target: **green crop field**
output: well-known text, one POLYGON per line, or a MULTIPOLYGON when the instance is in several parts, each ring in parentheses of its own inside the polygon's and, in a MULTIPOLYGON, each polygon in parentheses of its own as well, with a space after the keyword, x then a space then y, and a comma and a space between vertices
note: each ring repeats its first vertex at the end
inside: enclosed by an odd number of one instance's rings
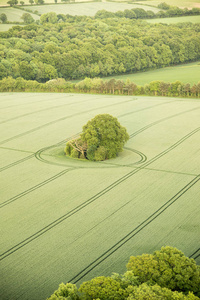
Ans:
POLYGON ((196 62, 194 63, 184 64, 175 66, 167 67, 159 69, 147 71, 145 72, 141 72, 130 74, 107 77, 103 78, 103 79, 107 80, 111 78, 120 79, 125 81, 128 78, 132 81, 136 83, 138 85, 144 85, 151 82, 152 81, 157 80, 161 80, 167 82, 174 82, 177 80, 179 80, 184 83, 189 83, 192 85, 198 83, 200 80, 200 62, 196 62))
MULTIPOLYGON (((21 16, 24 15, 22 14, 27 12, 25 11, 20 9, 12 8, 14 7, 2 8, 0 6, 0 14, 5 13, 7 17, 8 21, 13 22, 23 22, 23 19, 22 21, 21 16)), ((32 17, 36 20, 38 20, 40 17, 34 14, 30 13, 32 17)))
POLYGON ((51 295, 61 282, 73 282, 78 284, 95 276, 109 275, 113 272, 124 273, 126 264, 130 256, 145 253, 150 253, 164 245, 170 245, 176 247, 200 263, 199 240, 200 185, 199 145, 200 137, 200 101, 196 99, 167 98, 163 97, 110 96, 102 95, 43 93, 0 93, 1 122, 0 158, 1 189, 0 218, 1 237, 0 242, 1 255, 0 260, 1 275, 0 280, 0 299, 41 300, 51 295), (108 113, 116 116, 121 124, 127 128, 130 138, 123 151, 117 158, 102 162, 94 162, 68 158, 63 154, 66 141, 80 134, 83 124, 99 113, 108 113))
POLYGON ((186 22, 199 23, 200 23, 200 16, 184 16, 182 17, 165 18, 161 18, 155 19, 147 20, 147 22, 152 23, 161 23, 170 24, 186 22))
MULTIPOLYGON (((5 31, 7 31, 14 26, 17 26, 13 24, 0 24, 0 32, 5 31)), ((19 25, 22 26, 24 25, 19 25)))
POLYGON ((124 11, 125 9, 138 8, 142 8, 146 10, 151 10, 155 12, 159 11, 160 10, 154 7, 153 7, 135 4, 122 3, 108 2, 95 2, 91 3, 82 3, 54 5, 36 5, 29 7, 29 9, 36 10, 41 14, 42 14, 54 11, 57 14, 64 13, 62 14, 78 15, 82 15, 93 16, 95 15, 97 11, 105 9, 105 10, 113 12, 116 12, 120 10, 124 11))

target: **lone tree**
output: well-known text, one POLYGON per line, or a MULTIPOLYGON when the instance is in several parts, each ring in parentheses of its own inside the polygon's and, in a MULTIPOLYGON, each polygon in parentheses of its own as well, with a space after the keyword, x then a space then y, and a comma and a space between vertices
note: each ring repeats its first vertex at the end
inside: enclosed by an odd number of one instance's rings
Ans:
POLYGON ((87 122, 87 124, 83 126, 83 131, 78 139, 74 140, 68 141, 66 145, 65 152, 68 155, 75 158, 86 158, 93 161, 101 161, 106 159, 115 158, 119 152, 121 152, 126 141, 128 141, 129 137, 125 127, 121 126, 116 118, 108 114, 99 114, 91 120, 87 122))
POLYGON ((23 13, 23 16, 22 14, 21 19, 25 22, 23 23, 29 24, 34 23, 32 22, 36 22, 35 21, 31 15, 32 14, 27 13, 23 13))
POLYGON ((7 15, 4 13, 3 12, 0 16, 0 21, 1 19, 2 23, 6 23, 7 21, 7 15))

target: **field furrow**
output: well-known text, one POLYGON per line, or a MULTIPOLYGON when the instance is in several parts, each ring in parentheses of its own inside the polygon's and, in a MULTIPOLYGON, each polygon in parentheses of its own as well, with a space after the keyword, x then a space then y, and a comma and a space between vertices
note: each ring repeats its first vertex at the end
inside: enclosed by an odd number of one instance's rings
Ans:
POLYGON ((80 283, 95 276, 109 275, 113 272, 123 273, 130 256, 154 251, 164 245, 175 246, 199 262, 199 214, 200 210, 199 197, 200 168, 199 159, 200 120, 199 115, 200 102, 194 99, 185 99, 144 97, 61 94, 2 94, 0 105, 2 117, 0 122, 1 132, 0 156, 1 160, 0 171, 1 183, 0 224, 1 231, 0 250, 0 263, 3 274, 0 278, 1 289, 0 299, 40 300, 45 299, 58 287, 59 283, 70 281, 80 283), (66 141, 79 135, 84 124, 98 113, 108 113, 117 117, 122 125, 127 128, 131 138, 117 158, 101 162, 71 159, 63 154, 66 141))

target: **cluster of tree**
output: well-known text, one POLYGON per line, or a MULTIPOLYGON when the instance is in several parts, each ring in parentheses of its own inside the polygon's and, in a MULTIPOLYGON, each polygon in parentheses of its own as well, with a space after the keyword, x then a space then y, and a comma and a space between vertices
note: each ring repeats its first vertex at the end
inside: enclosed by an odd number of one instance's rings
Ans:
MULTIPOLYGON (((14 0, 10 0, 6 3, 10 5, 11 6, 19 5, 17 4, 20 3, 22 5, 24 5, 25 2, 23 1, 14 0)), ((41 5, 45 3, 45 1, 43 0, 29 0, 29 2, 31 5, 35 3, 37 5, 41 5)))
POLYGON ((126 9, 123 11, 112 12, 104 10, 100 10, 95 14, 95 18, 101 18, 99 19, 118 17, 122 18, 135 19, 145 19, 162 18, 173 17, 186 16, 199 15, 200 13, 200 8, 194 8, 190 9, 186 8, 182 9, 176 6, 171 6, 166 4, 167 10, 166 7, 166 11, 163 10, 163 6, 165 7, 165 3, 163 3, 164 5, 160 5, 162 9, 156 13, 151 10, 145 10, 141 8, 126 9))
POLYGON ((76 79, 88 77, 97 77, 126 73, 130 73, 155 68, 153 69, 181 63, 194 61, 200 59, 200 24, 184 23, 168 25, 166 24, 150 24, 144 21, 119 18, 96 19, 92 17, 83 16, 57 15, 54 12, 41 15, 41 25, 34 24, 30 24, 23 27, 18 26, 14 26, 6 32, 0 32, 1 43, 0 48, 0 79, 10 76, 14 78, 21 77, 27 80, 35 80, 39 82, 45 82, 53 78, 76 79))
POLYGON ((11 77, 7 77, 0 80, 0 92, 41 92, 59 92, 90 93, 108 94, 121 95, 139 95, 162 96, 187 97, 200 98, 200 82, 191 86, 189 83, 184 84, 177 80, 177 81, 170 83, 162 81, 153 81, 143 86, 136 85, 136 84, 128 79, 124 82, 123 80, 117 80, 113 78, 109 80, 104 81, 100 78, 86 78, 78 83, 68 82, 61 78, 51 80, 45 83, 38 83, 37 81, 27 80, 20 77, 16 79, 11 77))
POLYGON ((140 256, 132 257, 130 259, 127 266, 128 271, 121 276, 116 273, 109 277, 102 276, 94 278, 89 281, 81 283, 79 290, 76 285, 71 283, 63 284, 63 282, 48 300, 62 300, 66 299, 77 300, 88 300, 92 299, 107 300, 139 300, 152 299, 157 300, 161 299, 170 300, 198 300, 200 295, 200 266, 196 265, 195 261, 185 256, 182 252, 175 248, 167 246, 166 247, 162 247, 160 251, 156 251, 152 254, 144 254, 140 256))
POLYGON ((119 152, 123 152, 123 147, 126 141, 128 141, 129 137, 125 127, 122 126, 116 118, 108 114, 99 114, 89 121, 83 126, 83 130, 79 138, 67 142, 65 150, 66 155, 74 158, 87 159, 93 161, 102 161, 108 159, 115 158, 119 152))

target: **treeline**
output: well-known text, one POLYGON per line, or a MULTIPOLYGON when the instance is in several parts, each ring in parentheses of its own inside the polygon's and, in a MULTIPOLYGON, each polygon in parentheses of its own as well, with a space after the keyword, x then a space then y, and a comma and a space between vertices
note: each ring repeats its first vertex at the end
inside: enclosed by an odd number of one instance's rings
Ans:
POLYGON ((35 80, 42 83, 55 78, 63 78, 67 80, 75 79, 100 77, 129 73, 168 66, 185 62, 197 61, 200 57, 200 24, 185 23, 173 24, 169 25, 165 24, 150 24, 145 21, 139 20, 120 18, 106 18, 102 19, 84 16, 57 15, 53 13, 43 14, 40 19, 41 25, 34 24, 30 24, 23 27, 15 26, 5 32, 0 33, 1 44, 0 45, 0 79, 10 76, 14 78, 22 77, 26 80, 35 80))
POLYGON ((59 287, 47 300, 66 300, 64 299, 83 300, 95 299, 104 300, 142 300, 151 299, 158 300, 162 299, 169 300, 198 300, 200 295, 200 269, 193 259, 189 259, 182 252, 175 248, 167 246, 158 251, 156 251, 152 254, 145 254, 138 256, 131 256, 127 266, 127 271, 121 276, 116 273, 107 277, 104 276, 96 277, 88 281, 82 283, 78 289, 76 285, 71 283, 64 284, 63 282, 59 287))
POLYGON ((95 14, 95 18, 111 18, 116 17, 132 19, 147 19, 162 18, 175 17, 186 16, 190 16, 199 15, 200 13, 200 8, 194 8, 190 9, 186 8, 182 9, 176 6, 171 6, 165 3, 158 4, 158 8, 161 8, 161 10, 155 13, 154 11, 150 10, 145 10, 141 8, 126 9, 123 11, 112 12, 104 10, 100 10, 95 14))
POLYGON ((143 86, 136 85, 136 84, 128 79, 124 82, 123 80, 117 80, 113 78, 105 81, 100 78, 86 78, 78 83, 68 82, 61 78, 51 80, 45 83, 40 83, 36 81, 26 80, 20 77, 16 79, 9 77, 0 80, 0 92, 63 92, 70 93, 68 92, 81 93, 97 93, 102 94, 125 95, 139 95, 162 96, 185 97, 200 98, 200 82, 191 86, 189 83, 184 84, 179 81, 176 81, 172 83, 168 83, 163 81, 153 81, 143 86))

